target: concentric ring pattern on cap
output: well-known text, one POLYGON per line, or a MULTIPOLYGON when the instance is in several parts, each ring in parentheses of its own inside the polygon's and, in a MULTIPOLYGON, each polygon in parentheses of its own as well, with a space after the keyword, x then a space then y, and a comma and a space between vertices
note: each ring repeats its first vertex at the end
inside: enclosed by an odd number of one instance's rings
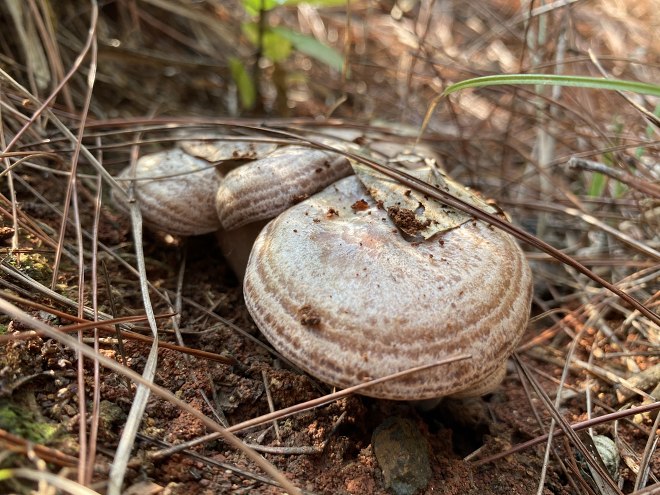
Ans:
POLYGON ((364 390, 365 395, 389 399, 418 400, 469 392, 494 376, 514 349, 526 327, 531 301, 532 283, 531 272, 521 249, 510 235, 479 221, 470 222, 422 242, 409 242, 403 238, 386 213, 375 204, 357 178, 353 176, 337 182, 316 195, 282 213, 261 232, 252 250, 244 283, 244 290, 247 307, 257 325, 274 347, 289 360, 321 381, 343 388, 414 367, 432 363, 463 353, 471 353, 471 359, 438 367, 364 390))

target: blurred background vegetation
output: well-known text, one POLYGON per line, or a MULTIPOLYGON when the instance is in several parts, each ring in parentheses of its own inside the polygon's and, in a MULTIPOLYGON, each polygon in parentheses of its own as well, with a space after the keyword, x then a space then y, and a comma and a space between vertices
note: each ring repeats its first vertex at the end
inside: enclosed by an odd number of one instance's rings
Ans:
MULTIPOLYGON (((78 286, 93 260, 90 243, 80 247, 75 229, 63 227, 66 219, 102 245, 122 311, 141 311, 137 276, 116 260, 134 260, 128 222, 109 206, 106 186, 99 229, 93 216, 100 172, 79 148, 85 146, 112 176, 140 154, 170 146, 180 128, 259 125, 294 131, 319 126, 350 127, 412 144, 432 102, 452 83, 479 76, 520 73, 585 75, 654 83, 660 80, 660 3, 656 0, 565 0, 549 1, 367 0, 104 0, 100 1, 6 0, 0 4, 0 146, 5 170, 0 178, 0 199, 3 288, 51 305, 46 286, 54 286, 82 314, 81 301, 89 306, 92 289, 78 286), (71 183, 77 182, 82 215, 69 213, 71 183)), ((658 130, 647 113, 659 113, 658 97, 580 88, 544 86, 496 86, 462 91, 440 100, 423 137, 455 178, 496 200, 519 225, 625 289, 657 312, 660 302, 660 166, 658 162, 658 130)), ((618 396, 616 376, 626 380, 647 370, 658 370, 659 328, 596 284, 544 254, 526 247, 535 272, 535 323, 519 353, 538 366, 538 377, 558 396, 561 370, 572 369, 570 385, 578 398, 564 409, 573 421, 646 400, 637 395, 618 396)), ((21 326, 2 315, 0 333, 8 332, 0 377, 0 409, 25 375, 70 366, 74 355, 61 348, 52 350, 65 364, 11 336, 21 326)), ((645 447, 657 440, 657 420, 647 414, 625 433, 630 452, 618 444, 626 464, 622 484, 629 494, 649 478, 657 484, 658 455, 645 447)), ((145 241, 157 286, 176 287, 176 277, 166 269, 176 257, 158 236, 145 241)), ((73 398, 64 408, 43 407, 43 416, 72 430, 79 411, 73 398)), ((67 381, 46 385, 43 393, 65 401, 76 395, 67 381)), ((15 425, 17 406, 10 404, 11 424, 0 417, 0 427, 20 436, 31 428, 15 425)), ((228 301, 240 301, 235 279, 219 283, 228 301)), ((525 421, 534 422, 532 412, 525 412, 511 428, 529 433, 525 421)), ((658 398, 658 378, 637 386, 658 398)), ((28 453, 3 465, 30 464, 28 453)), ((57 446, 75 455, 75 439, 57 446)), ((22 440, 50 443, 43 435, 22 440)))

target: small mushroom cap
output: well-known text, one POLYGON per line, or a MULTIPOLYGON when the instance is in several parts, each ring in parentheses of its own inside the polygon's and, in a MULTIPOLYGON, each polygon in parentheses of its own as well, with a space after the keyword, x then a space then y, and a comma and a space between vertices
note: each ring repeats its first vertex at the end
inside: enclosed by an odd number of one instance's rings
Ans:
MULTIPOLYGON (((198 235, 214 231, 221 227, 215 211, 214 198, 220 179, 209 162, 191 156, 178 149, 173 149, 143 156, 136 163, 135 178, 140 179, 135 181, 135 196, 146 224, 154 228, 178 235, 198 235)), ((129 166, 119 174, 118 179, 129 179, 133 177, 129 166)))
POLYGON ((267 225, 255 241, 243 285, 247 307, 259 329, 283 356, 322 381, 342 388, 468 352, 472 358, 431 369, 365 389, 362 393, 374 397, 402 400, 421 400, 461 393, 470 396, 470 390, 492 389, 495 378, 499 381, 505 360, 512 353, 525 329, 531 304, 532 278, 524 254, 511 236, 480 221, 470 222, 421 242, 410 243, 404 239, 383 210, 379 209, 356 177, 347 177, 283 213, 267 225))
POLYGON ((277 149, 277 144, 256 141, 247 139, 245 140, 238 140, 236 136, 231 136, 208 132, 206 133, 198 133, 193 136, 188 133, 185 134, 186 139, 178 142, 178 146, 190 155, 213 162, 232 160, 251 160, 263 158, 277 149))
POLYGON ((335 181, 352 173, 352 169, 347 159, 340 155, 319 150, 297 146, 286 146, 277 150, 265 158, 248 163, 233 170, 226 175, 217 191, 216 200, 217 214, 224 230, 232 230, 257 221, 273 218, 294 204, 306 198, 335 181))

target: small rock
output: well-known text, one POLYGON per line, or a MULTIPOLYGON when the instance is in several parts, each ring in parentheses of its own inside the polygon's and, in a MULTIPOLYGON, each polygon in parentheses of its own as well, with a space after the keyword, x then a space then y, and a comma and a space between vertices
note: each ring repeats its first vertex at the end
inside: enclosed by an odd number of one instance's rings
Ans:
POLYGON ((608 437, 603 435, 594 435, 592 438, 594 444, 605 466, 612 477, 616 479, 618 473, 620 456, 616 445, 614 441, 608 437))
MULTIPOLYGON (((591 436, 586 432, 579 432, 578 434, 594 459, 600 458, 597 462, 602 463, 614 480, 618 477, 619 458, 620 458, 618 450, 614 441, 603 435, 597 435, 591 436)), ((576 458, 580 471, 584 478, 596 493, 613 493, 603 479, 591 465, 587 462, 583 456, 577 453, 576 458)))
POLYGON ((387 487, 396 495, 412 495, 427 486, 431 476, 431 472, 427 442, 413 422, 404 418, 394 417, 386 420, 373 432, 372 444, 387 487))

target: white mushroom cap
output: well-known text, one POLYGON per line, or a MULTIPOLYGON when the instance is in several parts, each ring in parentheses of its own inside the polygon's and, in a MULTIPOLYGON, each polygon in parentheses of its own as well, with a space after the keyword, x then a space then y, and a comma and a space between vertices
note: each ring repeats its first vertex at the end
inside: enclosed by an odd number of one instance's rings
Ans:
MULTIPOLYGON (((139 204, 145 223, 155 228, 177 235, 199 235, 217 230, 221 226, 215 210, 214 199, 220 180, 214 168, 206 161, 191 156, 178 149, 174 149, 142 156, 136 163, 135 178, 140 179, 135 182, 135 197, 139 204), (163 179, 157 177, 169 177, 163 179)), ((129 179, 133 177, 129 166, 119 174, 118 179, 129 179)))
POLYGON ((484 393, 498 384, 507 358, 513 351, 526 327, 531 301, 532 279, 524 254, 511 236, 480 221, 470 222, 421 242, 410 243, 404 239, 384 211, 378 208, 356 177, 348 177, 330 186, 320 193, 286 211, 267 225, 258 237, 251 254, 244 283, 246 304, 256 324, 275 348, 296 365, 324 382, 340 387, 346 387, 418 366, 429 364, 463 353, 471 353, 472 359, 441 366, 363 390, 365 395, 389 399, 420 400, 456 394, 484 393))
POLYGON ((273 218, 294 204, 306 198, 335 181, 352 173, 352 169, 347 159, 340 155, 319 150, 296 146, 286 146, 277 150, 265 158, 248 163, 233 170, 226 175, 217 191, 216 202, 217 214, 224 229, 230 231, 253 222, 273 218))
POLYGON ((235 160, 252 160, 262 158, 275 151, 277 145, 273 143, 260 142, 248 139, 244 141, 238 140, 236 136, 225 135, 206 132, 208 133, 197 133, 193 135, 186 133, 186 139, 178 142, 178 146, 187 153, 193 156, 204 159, 210 162, 228 161, 235 160))

